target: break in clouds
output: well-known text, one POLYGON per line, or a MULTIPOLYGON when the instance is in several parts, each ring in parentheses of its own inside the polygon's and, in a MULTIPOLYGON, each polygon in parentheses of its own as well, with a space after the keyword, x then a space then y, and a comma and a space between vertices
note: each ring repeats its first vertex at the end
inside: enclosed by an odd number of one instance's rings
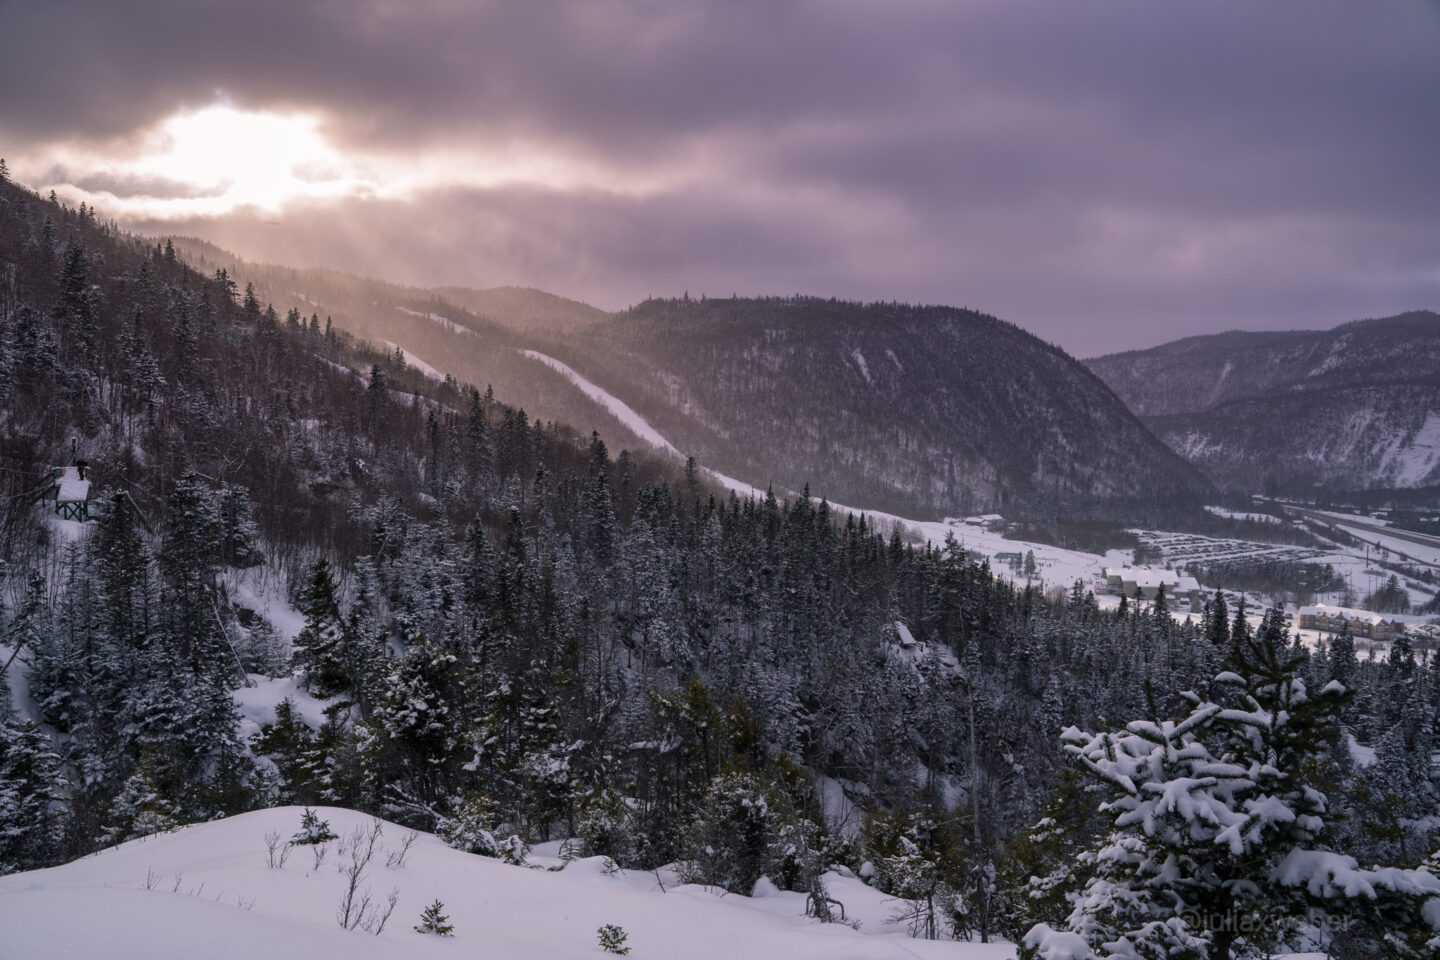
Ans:
POLYGON ((91 203, 135 229, 203 236, 250 258, 343 268, 415 284, 534 285, 614 309, 652 294, 806 293, 971 305, 1013 320, 1083 356, 1231 327, 1305 328, 1436 304, 1440 290, 1440 197, 1432 167, 1440 149, 1440 7, 1431 2, 1351 3, 695 3, 459 4, 451 2, 8 3, 0 11, 0 150, 23 183, 91 203))

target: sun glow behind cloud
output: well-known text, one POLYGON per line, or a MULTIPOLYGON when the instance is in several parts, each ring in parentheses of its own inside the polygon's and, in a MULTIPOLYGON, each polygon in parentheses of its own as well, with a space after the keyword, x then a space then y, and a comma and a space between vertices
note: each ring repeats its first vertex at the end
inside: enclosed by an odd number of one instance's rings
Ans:
POLYGON ((125 149, 61 145, 34 159, 35 166, 46 165, 57 174, 50 185, 71 201, 85 200, 100 206, 107 215, 165 219, 223 215, 246 207, 273 214, 298 199, 323 200, 376 192, 376 187, 357 164, 326 140, 318 116, 241 110, 224 103, 176 114, 131 138, 125 149))
POLYGON ((276 215, 292 204, 360 197, 399 198, 427 189, 457 186, 485 189, 520 186, 562 191, 595 189, 639 195, 659 188, 666 178, 605 168, 541 144, 511 142, 373 152, 343 149, 327 138, 322 115, 245 110, 219 102, 198 110, 177 113, 127 138, 122 145, 60 144, 29 158, 33 182, 54 189, 68 201, 94 203, 105 215, 142 220, 169 220, 224 216, 243 209, 276 215))
POLYGON ((319 130, 319 120, 311 116, 245 112, 226 106, 214 106, 163 121, 151 149, 132 162, 133 172, 193 186, 206 195, 191 198, 210 209, 187 212, 221 213, 245 205, 274 211, 296 198, 346 195, 358 192, 366 186, 348 161, 325 141, 319 130))

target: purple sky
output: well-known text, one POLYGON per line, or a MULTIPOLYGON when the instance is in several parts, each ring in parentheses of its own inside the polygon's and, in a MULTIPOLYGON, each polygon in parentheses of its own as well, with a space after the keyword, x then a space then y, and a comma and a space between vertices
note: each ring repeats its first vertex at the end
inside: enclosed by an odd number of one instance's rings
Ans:
MULTIPOLYGON (((651 294, 805 293, 969 305, 1010 319, 1082 356, 1225 329, 1316 327, 1440 303, 1440 5, 1432 0, 981 2, 587 0, 582 3, 415 0, 75 2, 0 3, 0 150, 23 183, 85 199, 145 230, 201 235, 253 258, 342 268, 415 284, 533 285, 614 309, 651 294), (146 164, 165 120, 220 103, 240 113, 311 118, 308 160, 282 166, 298 192, 268 209, 192 207, 227 187, 198 181, 193 166, 146 164)), ((257 143, 257 159, 290 156, 257 143)))

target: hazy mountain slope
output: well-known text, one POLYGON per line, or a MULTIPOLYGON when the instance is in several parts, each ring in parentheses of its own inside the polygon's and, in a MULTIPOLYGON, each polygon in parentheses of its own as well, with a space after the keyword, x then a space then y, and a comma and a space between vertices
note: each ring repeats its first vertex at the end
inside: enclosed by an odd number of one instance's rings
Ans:
POLYGON ((243 282, 254 281, 262 299, 325 303, 340 326, 378 344, 396 343, 430 364, 465 381, 489 385, 533 415, 599 431, 632 447, 646 444, 634 429, 525 350, 557 358, 630 405, 674 445, 703 464, 746 482, 796 491, 805 485, 841 503, 911 516, 934 517, 986 510, 1030 513, 1056 508, 1113 513, 1134 504, 1194 500, 1208 487, 1202 477, 1155 439, 1081 363, 1012 325, 969 311, 804 299, 652 300, 616 316, 544 292, 517 288, 429 291, 326 271, 244 263, 213 247, 185 241, 182 251, 204 271, 225 265, 243 282))
MULTIPOLYGON (((430 290, 394 284, 335 271, 246 262, 221 248, 189 238, 175 238, 176 249, 205 275, 224 267, 242 286, 252 282, 260 299, 281 304, 296 303, 318 311, 322 325, 331 316, 336 326, 385 350, 387 343, 398 344, 432 366, 464 382, 493 387, 496 393, 533 416, 569 424, 583 433, 598 431, 618 447, 644 448, 643 441, 601 406, 594 403, 556 371, 520 352, 538 341, 527 329, 553 329, 532 321, 539 316, 576 316, 584 310, 565 313, 574 302, 537 291, 508 288, 492 291, 476 291, 496 312, 482 316, 430 290), (552 303, 560 313, 546 313, 552 303)), ((601 313, 578 303, 577 307, 601 313)))
POLYGON ((606 319, 610 314, 588 304, 531 288, 506 286, 486 289, 458 287, 440 287, 434 289, 434 293, 474 314, 523 331, 562 333, 579 329, 606 319))
POLYGON ((1300 381, 1372 383, 1434 378, 1440 370, 1440 315, 1429 311, 1417 311, 1382 319, 1357 321, 1326 331, 1256 332, 1235 331, 1183 339, 1145 350, 1113 354, 1084 361, 1138 414, 1148 416, 1199 412, 1228 401, 1262 395, 1300 381))
POLYGON ((800 299, 651 300, 551 347, 562 359, 631 403, 677 445, 728 474, 792 487, 811 480, 837 501, 925 516, 986 509, 1030 511, 1065 505, 1104 509, 1121 503, 1199 496, 1207 484, 1148 432, 1099 380, 1061 350, 993 317, 956 309, 800 299))
POLYGON ((1100 357, 1086 362, 1173 448, 1202 468, 1222 487, 1252 491, 1273 483, 1282 488, 1411 487, 1440 481, 1440 314, 1421 310, 1388 318, 1353 322, 1331 330, 1278 333, 1231 333, 1186 339, 1147 350, 1100 357))

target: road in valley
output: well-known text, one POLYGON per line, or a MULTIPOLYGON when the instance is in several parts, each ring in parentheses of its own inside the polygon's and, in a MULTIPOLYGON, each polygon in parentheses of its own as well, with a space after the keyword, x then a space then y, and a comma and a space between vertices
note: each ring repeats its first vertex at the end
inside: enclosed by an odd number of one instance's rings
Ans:
MULTIPOLYGON (((1337 515, 1332 513, 1305 508, 1276 501, 1275 504, 1288 512, 1304 516, 1321 523, 1342 528, 1355 533, 1367 533, 1388 539, 1402 541, 1440 551, 1440 537, 1378 524, 1365 518, 1337 515)), ((1436 563, 1428 550, 1425 556, 1411 556, 1412 561, 1434 567, 1440 567, 1440 563, 1436 563)))

